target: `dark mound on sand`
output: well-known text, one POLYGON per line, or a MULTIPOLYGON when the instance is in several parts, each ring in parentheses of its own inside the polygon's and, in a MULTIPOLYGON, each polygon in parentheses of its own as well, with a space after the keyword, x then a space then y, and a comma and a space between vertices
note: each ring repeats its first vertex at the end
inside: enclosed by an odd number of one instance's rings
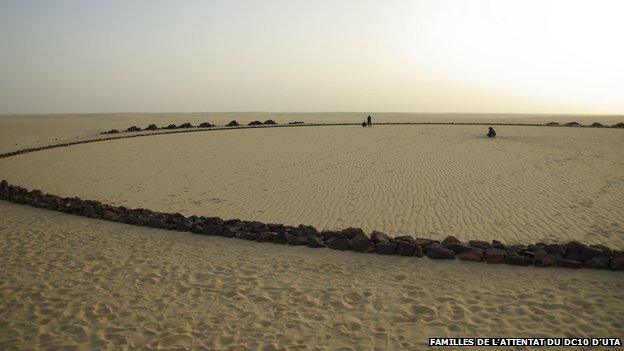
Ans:
POLYGON ((581 127, 581 124, 575 121, 571 121, 573 122, 569 122, 565 124, 566 126, 573 127, 581 127))

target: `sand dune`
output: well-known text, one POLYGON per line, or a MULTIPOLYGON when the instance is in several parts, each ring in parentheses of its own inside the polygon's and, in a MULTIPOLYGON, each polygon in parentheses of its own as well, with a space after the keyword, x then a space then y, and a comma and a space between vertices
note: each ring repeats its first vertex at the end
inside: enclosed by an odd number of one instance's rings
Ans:
POLYGON ((624 178, 622 174, 624 143, 621 130, 526 127, 499 127, 499 138, 493 141, 483 137, 483 126, 380 126, 368 129, 347 127, 315 127, 206 132, 109 141, 38 152, 0 160, 0 178, 32 188, 39 188, 56 194, 102 200, 113 204, 167 211, 292 224, 310 224, 326 230, 361 225, 366 231, 381 230, 393 235, 411 234, 441 238, 451 233, 461 239, 501 239, 509 242, 564 241, 573 239, 624 248, 624 178))
POLYGON ((129 226, 67 215, 1 202, 0 207, 3 278, 0 282, 0 346, 3 350, 18 349, 163 349, 185 348, 208 349, 301 349, 384 350, 423 349, 428 337, 493 336, 517 337, 564 336, 622 336, 624 307, 620 302, 624 283, 621 274, 607 271, 524 268, 390 256, 371 255, 301 247, 288 247, 129 226))

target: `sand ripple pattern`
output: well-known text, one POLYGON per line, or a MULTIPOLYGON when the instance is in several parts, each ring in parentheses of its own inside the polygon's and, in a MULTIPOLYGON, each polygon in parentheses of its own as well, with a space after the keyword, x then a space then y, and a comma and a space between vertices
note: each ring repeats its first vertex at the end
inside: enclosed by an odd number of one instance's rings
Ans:
POLYGON ((382 256, 293 247, 288 248, 219 237, 208 237, 93 220, 0 202, 0 225, 0 350, 44 349, 83 350, 162 350, 185 349, 212 350, 238 349, 281 350, 382 350, 423 349, 429 336, 586 337, 622 336, 624 309, 621 300, 624 282, 620 273, 607 271, 595 272, 483 265, 464 262, 438 262, 410 257, 382 256))
POLYGON ((383 230, 392 235, 411 234, 440 238, 451 233, 461 239, 503 240, 508 242, 563 241, 572 239, 623 248, 624 244, 624 140, 621 130, 527 127, 498 127, 499 137, 494 140, 484 139, 482 126, 422 126, 377 126, 370 128, 347 126, 225 131, 128 139, 49 150, 0 160, 0 177, 30 188, 39 188, 52 193, 101 200, 114 204, 168 211, 291 224, 310 224, 326 230, 358 225, 366 230, 383 230))

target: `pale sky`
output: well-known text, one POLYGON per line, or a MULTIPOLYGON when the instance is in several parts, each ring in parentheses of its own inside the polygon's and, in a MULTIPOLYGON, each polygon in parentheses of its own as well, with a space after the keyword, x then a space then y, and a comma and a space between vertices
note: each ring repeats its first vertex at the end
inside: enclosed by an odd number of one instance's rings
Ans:
POLYGON ((375 1, 361 0, 267 1, 111 1, 52 1, 0 0, 0 113, 275 111, 483 112, 624 114, 624 1, 526 0, 487 0, 375 1))

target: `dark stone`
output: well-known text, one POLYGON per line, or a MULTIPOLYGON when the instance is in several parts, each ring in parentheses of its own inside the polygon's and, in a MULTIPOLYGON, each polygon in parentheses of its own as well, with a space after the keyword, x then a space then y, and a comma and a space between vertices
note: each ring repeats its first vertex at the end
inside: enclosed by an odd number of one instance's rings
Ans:
POLYGON ((612 254, 612 250, 608 247, 604 245, 594 244, 596 245, 590 245, 591 248, 602 250, 606 257, 607 256, 611 256, 612 254))
POLYGON ((225 228, 221 225, 215 224, 205 224, 202 229, 201 234, 210 235, 220 236, 223 235, 224 229, 225 228))
POLYGON ((191 231, 192 227, 192 225, 189 221, 185 220, 181 221, 177 221, 177 222, 175 225, 175 229, 179 231, 191 231))
POLYGON ((472 247, 477 248, 484 250, 488 248, 489 248, 490 244, 489 242, 476 240, 472 240, 467 243, 472 247))
POLYGON ((102 214, 102 218, 105 220, 112 221, 117 221, 119 217, 115 212, 107 210, 103 210, 102 214))
POLYGON ((488 247, 491 248, 503 250, 507 250, 507 246, 501 242, 497 240, 492 240, 492 242, 490 246, 488 247))
POLYGON ((391 238, 386 234, 382 232, 377 231, 373 231, 371 237, 371 239, 375 245, 381 242, 390 242, 391 240, 391 238))
POLYGON ((268 125, 273 125, 277 124, 276 122, 271 119, 269 119, 264 122, 263 123, 263 124, 268 125))
POLYGON ((202 217, 200 218, 203 223, 211 225, 217 225, 222 226, 226 223, 219 217, 202 217))
POLYGON ((263 123, 257 120, 253 121, 247 124, 250 126, 255 126, 262 125, 263 123))
POLYGON ((522 253, 529 249, 528 248, 526 245, 515 244, 508 246, 508 251, 516 252, 517 253, 522 253))
POLYGON ((328 239, 325 244, 330 248, 335 250, 339 250, 343 251, 347 249, 349 245, 349 240, 345 237, 333 237, 328 239))
POLYGON ((565 246, 558 244, 550 244, 543 247, 546 252, 561 256, 565 256, 566 252, 565 246))
POLYGON ((505 262, 506 251, 502 249, 490 247, 491 248, 489 248, 485 250, 484 259, 487 263, 490 263, 501 264, 505 262))
POLYGON ((182 124, 177 128, 193 128, 193 125, 191 123, 187 122, 182 124))
POLYGON ((541 247, 539 250, 534 253, 534 265, 537 267, 550 267, 555 265, 557 261, 557 257, 558 258, 556 254, 549 253, 543 249, 541 247))
POLYGON ((360 228, 356 228, 350 227, 342 230, 342 234, 348 238, 349 239, 351 239, 355 237, 360 234, 364 234, 365 235, 363 230, 360 228))
POLYGON ((230 127, 239 126, 239 123, 235 120, 233 120, 226 125, 228 127, 230 127))
POLYGON ((444 247, 448 249, 452 250, 456 253, 458 253, 458 252, 462 246, 465 246, 462 243, 458 242, 454 242, 444 246, 444 247))
POLYGON ((397 243, 390 242, 384 241, 380 241, 375 244, 375 251, 377 254, 386 255, 392 255, 396 253, 397 247, 397 243))
POLYGON ((315 227, 307 225, 300 225, 296 228, 304 235, 320 236, 320 233, 315 227))
POLYGON ((325 243, 324 242, 319 236, 315 235, 310 235, 307 237, 308 243, 307 241, 307 246, 313 248, 320 248, 325 247, 325 243))
POLYGON ((414 249, 414 256, 417 257, 423 257, 424 254, 422 246, 416 245, 414 249))
POLYGON ((29 192, 31 196, 36 197, 43 197, 43 194, 41 190, 35 189, 29 192))
POLYGON ((614 258, 624 258, 624 251, 620 250, 613 250, 611 255, 613 259, 614 258))
POLYGON ((584 262, 586 262, 596 257, 606 256, 603 250, 593 247, 583 246, 580 250, 572 253, 565 256, 566 259, 569 259, 584 262))
POLYGON ((509 265, 524 266, 528 266, 532 264, 533 262, 532 258, 512 252, 507 254, 505 258, 505 263, 509 265))
POLYGON ((365 233, 361 232, 354 237, 350 239, 349 244, 349 249, 358 252, 364 252, 369 253, 374 251, 373 243, 371 242, 369 238, 365 233))
POLYGON ((88 217, 90 217, 94 215, 95 213, 95 207, 90 204, 85 204, 82 209, 81 214, 82 215, 88 217))
POLYGON ((566 244, 565 245, 565 246, 567 254, 571 254, 578 253, 582 251, 582 249, 586 247, 587 246, 577 241, 572 241, 566 244))
POLYGON ((162 128, 165 129, 177 129, 177 126, 174 124, 170 124, 167 126, 162 128))
POLYGON ((393 242, 397 244, 396 253, 402 256, 414 256, 416 252, 415 251, 418 246, 413 238, 409 236, 400 236, 393 239, 393 242))
POLYGON ((398 255, 405 256, 414 256, 415 252, 416 244, 409 242, 401 241, 397 241, 396 243, 397 245, 396 252, 398 255))
POLYGON ((263 223, 258 221, 249 221, 251 222, 247 222, 247 223, 251 230, 252 231, 255 233, 260 232, 264 232, 269 230, 267 226, 263 223))
POLYGON ((307 245, 308 243, 308 239, 304 236, 294 235, 286 232, 287 242, 290 245, 307 245))
POLYGON ((403 241, 412 243, 417 244, 415 239, 412 236, 406 235, 402 236, 398 236, 394 238, 393 237, 393 241, 403 241))
POLYGON ((273 236, 274 234, 264 231, 266 232, 261 232, 255 233, 255 240, 259 242, 272 242, 273 240, 273 236))
POLYGON ((151 131, 156 130, 158 129, 157 125, 153 124, 151 124, 147 126, 146 129, 146 130, 150 130, 151 131))
POLYGON ((287 236, 285 231, 281 230, 283 231, 277 231, 275 236, 273 238, 273 242, 277 244, 286 244, 288 240, 287 236))
POLYGON ((450 235, 446 237, 441 243, 442 246, 447 247, 447 245, 454 243, 460 243, 460 241, 458 239, 451 235, 450 235))
POLYGON ((455 257, 455 252, 442 246, 434 244, 435 245, 430 245, 425 248, 425 255, 430 258, 433 259, 454 259, 455 257))
POLYGON ((255 234, 253 233, 248 232, 244 231, 238 231, 237 233, 236 231, 235 237, 241 239, 248 240, 252 241, 255 240, 255 234))
POLYGON ((126 132, 136 132, 141 131, 141 128, 140 128, 136 126, 132 126, 128 128, 127 127, 126 132))
POLYGON ((139 220, 134 216, 131 214, 127 212, 122 214, 121 214, 118 219, 118 222, 134 225, 138 225, 139 224, 139 220))
POLYGON ((270 231, 276 233, 280 232, 284 232, 284 226, 283 224, 271 223, 267 223, 267 227, 269 230, 270 231))
POLYGON ((614 271, 624 271, 624 257, 615 257, 617 258, 613 258, 610 263, 610 269, 614 271))
POLYGON ((579 262, 580 261, 569 260, 562 258, 558 258, 556 262, 556 265, 560 267, 569 268, 579 269, 583 267, 583 263, 579 262))
POLYGON ((421 246, 421 247, 425 247, 435 243, 439 243, 439 241, 426 238, 421 238, 419 237, 415 239, 412 239, 415 244, 421 246))
POLYGON ((204 128, 209 128, 214 126, 210 123, 208 122, 204 122, 202 123, 197 127, 204 128))
POLYGON ((464 245, 460 245, 460 246, 456 252, 456 257, 461 260, 465 260, 479 262, 483 260, 484 250, 479 248, 464 245))
POLYGON ((235 237, 236 235, 240 230, 240 228, 235 226, 230 225, 226 225, 223 227, 223 231, 222 236, 230 238, 235 237))
POLYGON ((595 257, 591 259, 584 263, 584 267, 586 268, 597 269, 609 269, 610 263, 610 259, 607 257, 595 257))

